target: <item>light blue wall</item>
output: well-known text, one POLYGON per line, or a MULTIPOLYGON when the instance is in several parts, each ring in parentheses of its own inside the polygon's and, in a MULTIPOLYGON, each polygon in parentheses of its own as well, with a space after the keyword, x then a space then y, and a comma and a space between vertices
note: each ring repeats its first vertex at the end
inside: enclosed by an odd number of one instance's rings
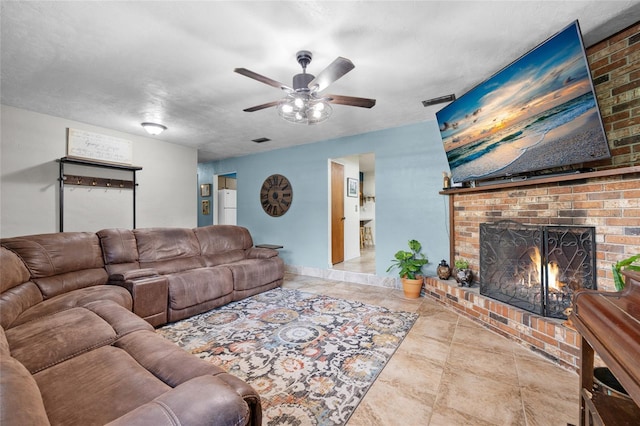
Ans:
MULTIPOLYGON (((370 152, 375 153, 376 223, 376 275, 387 275, 386 270, 396 250, 407 248, 408 239, 418 239, 423 245, 423 251, 431 262, 423 270, 433 275, 440 260, 448 258, 449 248, 447 199, 438 193, 442 186, 442 171, 449 170, 436 122, 429 121, 422 123, 257 154, 200 164, 198 168, 199 183, 212 183, 213 174, 237 172, 238 224, 250 229, 255 243, 277 243, 285 245, 280 254, 288 265, 328 269, 329 238, 328 231, 328 159, 370 152), (290 180, 294 191, 292 206, 285 215, 275 218, 266 215, 259 202, 259 192, 264 179, 274 173, 282 174, 290 180)), ((199 215, 198 222, 200 226, 211 224, 212 218, 199 215)))

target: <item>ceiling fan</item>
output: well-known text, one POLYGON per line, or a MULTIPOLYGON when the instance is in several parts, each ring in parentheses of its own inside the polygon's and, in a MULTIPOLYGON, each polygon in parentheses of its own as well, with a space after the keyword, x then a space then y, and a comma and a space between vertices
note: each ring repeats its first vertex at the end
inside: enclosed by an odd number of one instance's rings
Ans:
POLYGON ((329 117, 332 111, 330 104, 336 104, 366 108, 371 108, 377 103, 375 99, 362 98, 349 96, 325 94, 319 93, 339 79, 355 67, 351 60, 341 57, 337 58, 316 76, 306 73, 306 68, 312 60, 312 53, 305 50, 296 53, 297 60, 302 68, 302 73, 294 75, 292 87, 244 68, 235 68, 235 72, 263 83, 285 91, 286 95, 283 99, 259 105, 244 109, 245 112, 252 112, 272 107, 277 107, 278 113, 285 119, 292 122, 306 124, 316 124, 325 120, 329 117))

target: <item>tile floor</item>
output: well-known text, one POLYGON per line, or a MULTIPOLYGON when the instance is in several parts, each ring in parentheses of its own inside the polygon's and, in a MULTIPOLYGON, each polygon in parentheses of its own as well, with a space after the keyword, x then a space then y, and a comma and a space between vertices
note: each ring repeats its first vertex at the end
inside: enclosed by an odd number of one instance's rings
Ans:
POLYGON ((562 368, 521 346, 496 334, 424 297, 416 300, 405 299, 400 290, 287 274, 284 287, 383 306, 390 309, 417 312, 420 317, 348 422, 348 426, 397 425, 409 426, 416 425, 558 425, 577 424, 579 415, 578 398, 578 374, 562 368))
POLYGON ((333 265, 332 269, 353 272, 376 274, 375 255, 375 247, 370 248, 365 248, 360 250, 360 257, 333 265))

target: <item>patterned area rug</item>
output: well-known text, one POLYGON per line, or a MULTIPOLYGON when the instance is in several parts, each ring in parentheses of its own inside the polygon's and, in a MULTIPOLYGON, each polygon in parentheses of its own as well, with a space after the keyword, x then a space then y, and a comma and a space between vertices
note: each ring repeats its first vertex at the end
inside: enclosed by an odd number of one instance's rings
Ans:
POLYGON ((392 311, 385 308, 287 289, 275 289, 158 329, 159 333, 194 354, 217 365, 250 383, 261 396, 263 409, 263 425, 344 425, 417 319, 418 314, 392 311))

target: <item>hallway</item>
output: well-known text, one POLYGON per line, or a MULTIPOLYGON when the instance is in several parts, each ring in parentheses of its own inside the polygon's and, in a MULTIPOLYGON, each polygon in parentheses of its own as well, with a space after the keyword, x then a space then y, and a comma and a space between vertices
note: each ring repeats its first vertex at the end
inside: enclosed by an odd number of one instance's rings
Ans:
POLYGON ((360 252, 361 256, 344 262, 333 265, 332 269, 337 270, 362 273, 373 274, 375 275, 376 271, 375 256, 375 247, 362 248, 360 252))

